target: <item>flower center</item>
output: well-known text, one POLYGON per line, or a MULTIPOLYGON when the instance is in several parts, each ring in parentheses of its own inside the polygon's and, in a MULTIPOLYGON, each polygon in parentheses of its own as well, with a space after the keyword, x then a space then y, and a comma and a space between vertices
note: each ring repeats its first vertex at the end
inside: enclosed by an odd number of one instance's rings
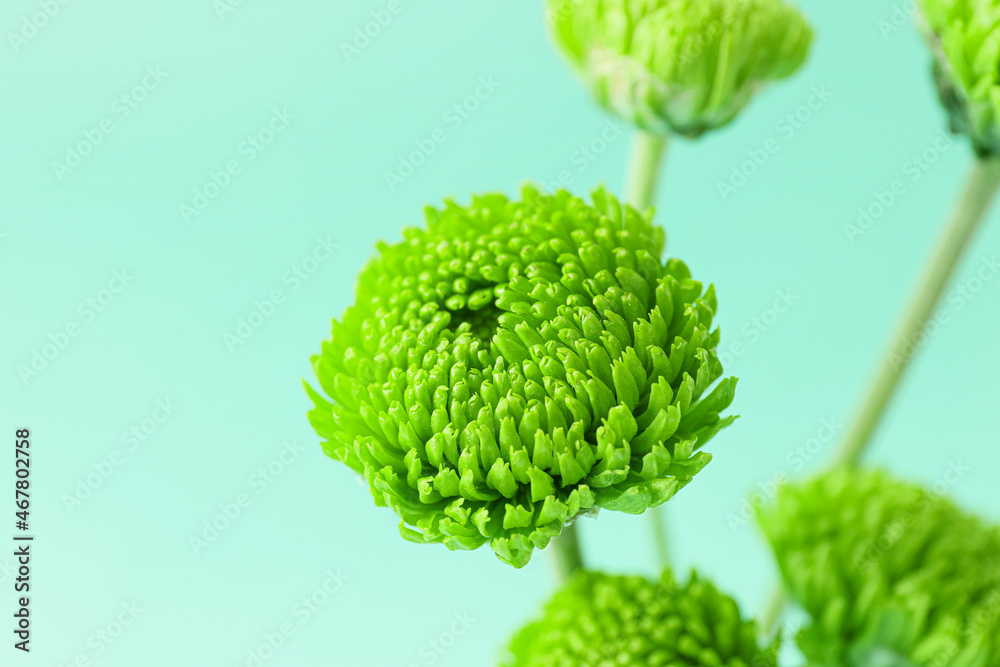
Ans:
POLYGON ((450 330, 458 332, 463 325, 468 325, 468 331, 480 341, 487 342, 494 336, 499 325, 499 318, 503 312, 501 309, 497 308, 494 301, 474 309, 468 304, 455 308, 445 305, 451 316, 450 330))

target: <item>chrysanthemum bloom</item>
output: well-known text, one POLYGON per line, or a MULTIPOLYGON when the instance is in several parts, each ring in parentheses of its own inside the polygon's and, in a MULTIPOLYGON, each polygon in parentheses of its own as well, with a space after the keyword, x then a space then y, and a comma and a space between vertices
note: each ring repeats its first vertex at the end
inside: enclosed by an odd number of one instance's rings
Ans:
POLYGON ((568 581, 546 605, 543 616, 525 627, 514 637, 505 667, 660 667, 690 665, 741 667, 775 667, 778 643, 765 648, 758 645, 756 623, 741 618, 737 604, 708 581, 693 574, 685 586, 678 586, 668 571, 656 582, 637 576, 613 576, 595 572, 581 571, 568 581))
POLYGON ((813 38, 811 29, 798 9, 778 0, 547 0, 548 25, 555 41, 601 105, 644 130, 657 134, 673 133, 692 138, 729 123, 767 82, 793 74, 804 62, 813 38))
POLYGON ((907 665, 934 667, 997 667, 1000 663, 1000 531, 961 511, 938 493, 897 481, 880 471, 860 472, 840 469, 798 486, 786 486, 779 494, 775 505, 760 511, 761 524, 775 552, 787 589, 812 617, 815 623, 799 636, 800 647, 813 664, 826 666, 907 665))
POLYGON ((1000 0, 921 0, 922 13, 925 19, 925 31, 935 56, 934 70, 942 102, 949 112, 953 130, 969 135, 977 152, 984 156, 995 155, 1000 149, 1000 82, 997 75, 1000 65, 1000 0))
POLYGON ((647 213, 639 213, 600 190, 594 193, 592 206, 562 190, 551 196, 527 187, 520 202, 495 194, 475 197, 468 207, 452 202, 426 212, 426 229, 406 228, 402 243, 379 245, 380 254, 360 272, 355 302, 332 327, 332 337, 312 361, 324 395, 308 388, 316 407, 308 413, 327 454, 365 475, 377 505, 388 506, 401 518, 400 533, 416 542, 440 542, 452 549, 473 549, 489 542, 500 559, 519 568, 580 514, 604 508, 638 514, 669 499, 709 462, 711 455, 697 450, 734 418, 719 418, 734 396, 735 377, 706 392, 723 371, 714 351, 720 334, 709 329, 717 306, 714 287, 704 288, 678 259, 663 263, 664 234, 647 213))

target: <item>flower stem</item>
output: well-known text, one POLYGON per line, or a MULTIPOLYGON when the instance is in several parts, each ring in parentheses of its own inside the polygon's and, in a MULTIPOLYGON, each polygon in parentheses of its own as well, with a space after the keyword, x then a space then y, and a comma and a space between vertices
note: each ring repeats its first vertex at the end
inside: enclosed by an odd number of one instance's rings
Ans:
POLYGON ((835 465, 856 465, 863 455, 915 351, 914 347, 921 332, 931 315, 971 239, 984 217, 1000 186, 1000 158, 978 159, 933 256, 892 341, 888 353, 883 360, 862 402, 861 406, 835 459, 835 465))
MULTIPOLYGON (((970 242, 1000 188, 1000 157, 977 160, 934 254, 901 322, 889 349, 874 378, 833 464, 854 466, 860 461, 915 351, 913 347, 970 242)), ((769 635, 778 621, 788 597, 779 587, 773 594, 766 613, 762 618, 761 631, 764 636, 769 635)))
POLYGON ((778 586, 772 591, 766 607, 760 617, 760 625, 759 629, 760 635, 764 638, 770 637, 777 626, 787 603, 787 597, 782 587, 778 586))
POLYGON ((651 524, 655 549, 659 567, 665 569, 669 567, 671 563, 668 533, 666 522, 667 517, 663 505, 648 509, 649 519, 651 524))
MULTIPOLYGON (((667 136, 654 134, 639 130, 632 142, 626 179, 626 201, 639 210, 645 209, 652 203, 660 170, 668 141, 667 136)), ((659 566, 664 569, 670 565, 668 536, 665 522, 665 512, 659 507, 647 509, 659 566)))
POLYGON ((636 208, 645 209, 650 205, 653 199, 660 169, 668 141, 666 136, 649 133, 640 130, 633 141, 629 162, 626 183, 626 201, 636 208))
POLYGON ((552 549, 558 575, 561 581, 569 579, 575 572, 584 568, 582 552, 580 546, 576 523, 575 522, 564 527, 560 535, 553 540, 552 549))

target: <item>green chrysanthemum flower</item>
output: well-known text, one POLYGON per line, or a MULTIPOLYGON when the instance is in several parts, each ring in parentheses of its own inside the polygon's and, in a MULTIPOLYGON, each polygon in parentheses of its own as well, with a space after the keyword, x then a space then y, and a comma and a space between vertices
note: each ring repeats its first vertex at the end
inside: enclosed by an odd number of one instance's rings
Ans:
POLYGON ((729 123, 767 82, 791 75, 805 61, 812 39, 811 29, 798 9, 778 0, 547 0, 549 26, 554 39, 602 106, 647 131, 658 134, 674 133, 692 138, 729 123))
POLYGON ((978 154, 986 156, 1000 152, 1000 66, 1000 0, 921 0, 927 36, 935 56, 934 71, 941 99, 950 116, 953 130, 968 134, 978 154))
POLYGON ((379 245, 380 256, 368 263, 359 276, 355 302, 332 327, 332 337, 312 361, 325 397, 307 387, 316 407, 308 414, 329 455, 365 475, 377 504, 391 507, 401 519, 402 536, 417 542, 440 542, 452 549, 473 549, 489 542, 500 559, 518 568, 580 514, 604 508, 638 514, 669 499, 709 462, 711 455, 697 450, 734 418, 719 418, 733 398, 736 380, 730 377, 702 397, 723 371, 714 351, 720 334, 710 329, 716 305, 714 286, 705 290, 678 259, 661 263, 665 233, 651 222, 652 213, 640 214, 599 190, 592 206, 562 190, 551 197, 528 186, 520 203, 498 194, 475 197, 469 207, 450 202, 440 209, 427 208, 427 229, 405 229, 403 243, 379 245))
POLYGON ((761 524, 773 548, 788 590, 812 617, 815 623, 798 637, 801 648, 813 664, 832 667, 866 667, 872 664, 925 667, 1000 667, 1000 529, 986 527, 979 519, 969 516, 939 494, 894 480, 880 471, 860 472, 840 469, 799 486, 786 486, 779 494, 776 505, 760 511, 761 524))
POLYGON ((568 581, 546 605, 543 617, 520 630, 511 643, 507 667, 680 667, 685 666, 772 667, 776 666, 777 642, 765 648, 758 646, 756 624, 741 618, 737 603, 694 573, 686 585, 679 587, 669 572, 665 572, 658 583, 639 576, 613 576, 595 572, 581 571, 568 581))

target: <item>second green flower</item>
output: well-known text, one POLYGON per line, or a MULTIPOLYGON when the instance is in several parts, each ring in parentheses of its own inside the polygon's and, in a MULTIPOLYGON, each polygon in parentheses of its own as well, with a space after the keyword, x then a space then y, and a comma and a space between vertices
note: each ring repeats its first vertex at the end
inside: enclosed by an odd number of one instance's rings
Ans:
POLYGON ((547 0, 548 20, 554 39, 602 106, 653 134, 677 134, 691 138, 729 123, 765 83, 791 75, 804 62, 812 40, 812 31, 798 9, 778 0, 547 0))

